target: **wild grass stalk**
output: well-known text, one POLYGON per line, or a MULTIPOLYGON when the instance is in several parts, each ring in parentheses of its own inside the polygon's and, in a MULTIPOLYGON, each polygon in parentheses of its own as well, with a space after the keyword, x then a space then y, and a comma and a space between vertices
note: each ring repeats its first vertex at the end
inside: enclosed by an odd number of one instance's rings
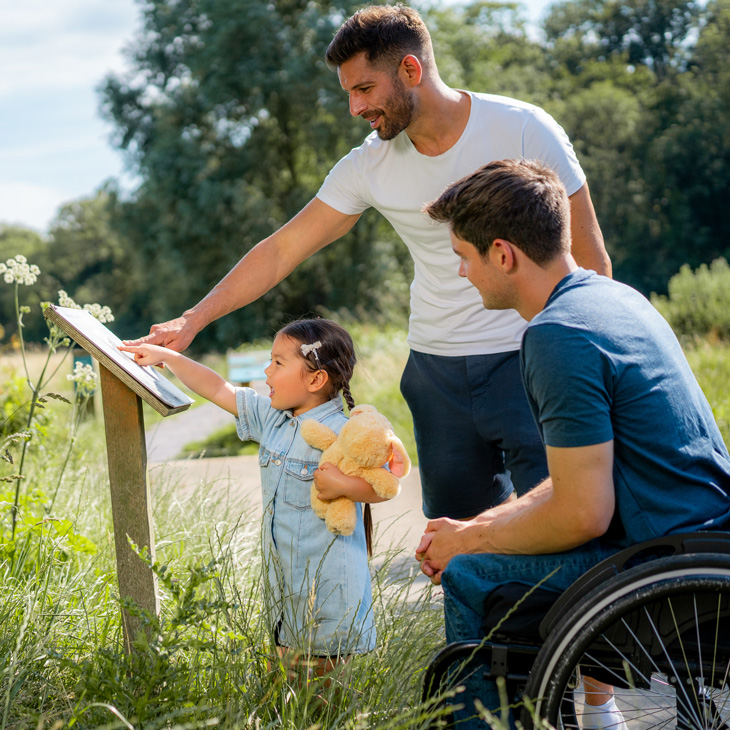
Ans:
MULTIPOLYGON (((0 730, 133 728, 143 730, 217 727, 229 730, 277 728, 332 730, 409 730, 424 729, 443 715, 444 709, 419 701, 422 676, 430 657, 443 643, 443 622, 437 593, 423 583, 410 556, 395 549, 381 550, 373 559, 374 608, 379 638, 375 651, 339 666, 324 680, 292 672, 273 649, 262 605, 264 590, 259 542, 260 518, 242 501, 240 486, 229 478, 190 484, 180 474, 153 478, 153 514, 158 552, 151 563, 160 580, 162 616, 146 618, 149 634, 139 637, 133 656, 123 652, 104 446, 98 427, 80 423, 75 450, 68 450, 67 419, 49 418, 27 465, 28 478, 37 486, 51 485, 58 492, 51 513, 22 503, 20 516, 36 519, 16 546, 15 559, 0 564, 0 730)), ((364 365, 362 382, 354 385, 358 400, 376 403, 397 424, 400 405, 397 380, 408 353, 403 332, 355 330, 364 365)), ((687 353, 727 438, 730 409, 726 386, 730 349, 716 344, 695 344, 687 353)))
POLYGON ((25 566, 5 564, 0 580, 0 694, 5 728, 204 728, 420 728, 441 711, 420 705, 420 676, 435 647, 442 642, 440 609, 415 581, 403 555, 392 549, 376 556, 374 567, 375 610, 380 638, 376 651, 339 666, 326 681, 294 676, 271 648, 269 627, 263 622, 261 565, 259 543, 260 520, 243 506, 230 479, 198 484, 193 491, 177 481, 155 483, 154 510, 158 549, 155 569, 160 577, 162 609, 159 625, 150 617, 151 639, 140 639, 133 657, 123 653, 111 536, 111 521, 103 451, 95 434, 85 430, 79 442, 88 448, 85 459, 71 461, 56 505, 79 533, 95 535, 96 554, 69 555, 65 540, 48 534, 28 552, 25 566))

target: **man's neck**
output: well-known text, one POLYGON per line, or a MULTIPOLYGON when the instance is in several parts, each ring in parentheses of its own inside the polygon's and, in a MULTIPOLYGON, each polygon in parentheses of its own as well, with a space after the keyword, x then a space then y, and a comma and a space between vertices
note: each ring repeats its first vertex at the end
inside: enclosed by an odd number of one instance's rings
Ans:
POLYGON ((564 278, 578 268, 577 264, 570 253, 559 257, 555 261, 551 262, 545 267, 540 267, 533 263, 529 271, 525 271, 520 281, 519 302, 516 308, 519 313, 525 320, 530 321, 545 308, 547 302, 555 288, 564 278))
POLYGON ((468 94, 449 88, 438 78, 424 83, 419 87, 416 115, 406 131, 417 151, 426 156, 438 156, 449 150, 459 139, 463 133, 469 119, 471 108, 471 99, 468 94))

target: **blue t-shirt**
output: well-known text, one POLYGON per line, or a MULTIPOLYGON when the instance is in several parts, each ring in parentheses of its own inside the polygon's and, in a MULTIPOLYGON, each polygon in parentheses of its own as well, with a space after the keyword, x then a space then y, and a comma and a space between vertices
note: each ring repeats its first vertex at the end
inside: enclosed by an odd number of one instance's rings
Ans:
POLYGON ((671 328, 645 297, 629 287, 581 268, 565 277, 552 292, 544 310, 531 321, 524 336, 521 357, 522 374, 530 404, 545 445, 556 447, 579 447, 614 441, 614 478, 617 510, 606 538, 622 546, 673 533, 711 529, 730 529, 730 459, 709 405, 692 372, 671 328))

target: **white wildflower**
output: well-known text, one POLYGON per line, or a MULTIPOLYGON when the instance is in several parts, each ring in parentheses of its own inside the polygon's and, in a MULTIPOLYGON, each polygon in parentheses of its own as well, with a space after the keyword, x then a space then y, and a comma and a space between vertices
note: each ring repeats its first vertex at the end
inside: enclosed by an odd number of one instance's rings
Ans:
POLYGON ((4 264, 0 264, 0 273, 2 273, 4 281, 9 284, 14 283, 26 285, 31 285, 35 283, 40 272, 39 266, 33 265, 29 265, 25 256, 19 254, 12 258, 8 259, 4 264))
POLYGON ((109 307, 101 305, 97 303, 91 304, 85 304, 83 308, 79 305, 63 290, 59 290, 59 305, 70 308, 87 311, 101 323, 105 323, 114 321, 114 317, 109 307))
POLYGON ((74 382, 77 394, 81 396, 90 396, 94 391, 96 387, 98 377, 92 365, 76 361, 74 365, 74 370, 72 374, 67 375, 67 379, 74 382))
POLYGON ((89 304, 84 305, 83 309, 90 312, 100 323, 105 323, 114 321, 114 317, 109 307, 100 305, 97 303, 89 304))
POLYGON ((81 306, 76 303, 72 298, 68 296, 67 292, 63 290, 58 290, 59 305, 64 307, 81 310, 81 306))

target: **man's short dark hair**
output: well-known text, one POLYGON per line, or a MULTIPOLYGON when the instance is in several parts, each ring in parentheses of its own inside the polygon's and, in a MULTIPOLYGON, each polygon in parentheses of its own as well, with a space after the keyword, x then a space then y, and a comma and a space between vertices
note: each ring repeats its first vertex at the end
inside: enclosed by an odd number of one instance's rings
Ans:
POLYGON ((331 42, 326 53, 326 62, 333 67, 338 67, 361 53, 365 53, 367 59, 370 63, 380 66, 389 66, 394 72, 405 56, 411 54, 417 57, 425 68, 433 64, 433 53, 430 34, 418 12, 412 8, 398 4, 370 6, 359 10, 342 25, 331 42))
POLYGON ((496 239, 504 239, 514 244, 536 264, 543 266, 560 254, 570 252, 570 206, 564 186, 556 174, 546 166, 533 160, 503 160, 490 163, 447 187, 438 199, 425 207, 425 212, 434 220, 448 224, 457 237, 473 245, 483 257, 496 239))

